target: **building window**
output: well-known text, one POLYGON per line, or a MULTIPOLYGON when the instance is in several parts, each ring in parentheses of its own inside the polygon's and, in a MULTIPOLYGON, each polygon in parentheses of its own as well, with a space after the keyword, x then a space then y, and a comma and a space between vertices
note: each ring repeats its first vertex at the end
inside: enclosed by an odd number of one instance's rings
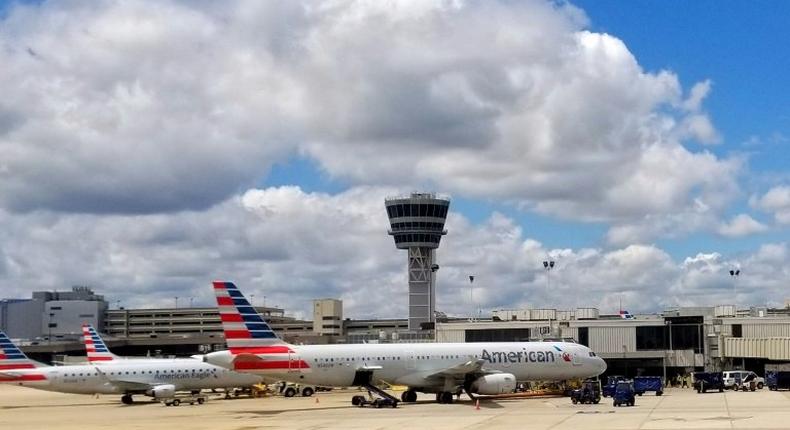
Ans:
POLYGON ((739 338, 743 337, 742 336, 742 325, 740 324, 733 324, 732 327, 732 337, 739 338))
POLYGON ((636 327, 636 351, 649 350, 663 350, 668 349, 667 334, 666 326, 645 326, 641 327, 636 327))

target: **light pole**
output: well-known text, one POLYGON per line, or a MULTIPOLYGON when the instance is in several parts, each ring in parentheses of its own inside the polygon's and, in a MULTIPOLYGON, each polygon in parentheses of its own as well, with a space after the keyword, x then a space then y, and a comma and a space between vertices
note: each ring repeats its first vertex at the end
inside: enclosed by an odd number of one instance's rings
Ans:
POLYGON ((547 276, 547 292, 550 292, 550 274, 551 270, 555 267, 555 261, 551 260, 546 260, 548 261, 543 261, 543 265, 545 270, 546 270, 547 276))
POLYGON ((737 317, 737 278, 738 280, 740 274, 740 270, 738 269, 730 269, 729 273, 731 277, 733 286, 734 302, 736 315, 737 317))
POLYGON ((177 310, 178 306, 178 296, 173 297, 175 298, 175 307, 177 310))
POLYGON ((468 278, 469 278, 470 286, 470 306, 472 309, 470 320, 474 321, 475 308, 473 298, 473 284, 475 277, 475 275, 469 275, 468 278))

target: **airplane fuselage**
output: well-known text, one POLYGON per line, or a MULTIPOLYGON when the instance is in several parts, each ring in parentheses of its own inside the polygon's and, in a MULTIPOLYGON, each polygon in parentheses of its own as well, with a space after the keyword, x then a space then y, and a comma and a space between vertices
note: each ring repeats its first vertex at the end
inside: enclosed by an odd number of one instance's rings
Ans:
POLYGON ((413 387, 428 388, 437 382, 425 378, 444 370, 474 360, 483 360, 483 369, 513 374, 518 381, 542 380, 559 380, 597 376, 607 369, 604 361, 583 345, 563 342, 509 342, 505 343, 424 343, 402 344, 316 345, 288 345, 288 351, 276 354, 242 354, 235 357, 228 351, 215 352, 205 356, 208 362, 272 378, 315 385, 336 386, 352 386, 358 371, 371 371, 374 383, 380 381, 413 387))
POLYGON ((100 366, 92 365, 55 366, 6 371, 19 377, 12 379, 4 378, 1 382, 50 391, 78 394, 112 394, 145 393, 145 388, 123 388, 126 382, 155 386, 162 385, 173 385, 176 391, 183 391, 218 388, 249 386, 260 382, 260 378, 254 375, 238 373, 222 367, 192 359, 176 359, 172 360, 131 360, 127 363, 100 366))

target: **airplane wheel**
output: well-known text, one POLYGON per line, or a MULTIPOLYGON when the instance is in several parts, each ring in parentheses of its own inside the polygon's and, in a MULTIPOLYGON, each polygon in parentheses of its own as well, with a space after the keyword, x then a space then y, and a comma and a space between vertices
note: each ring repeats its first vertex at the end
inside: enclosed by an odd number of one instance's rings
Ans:
POLYGON ((442 403, 442 401, 441 392, 437 392, 439 393, 436 393, 436 402, 438 403, 442 403))
POLYGON ((401 396, 401 401, 408 403, 412 403, 417 401, 417 395, 416 391, 410 389, 403 392, 401 396))
POLYGON ((127 395, 122 396, 121 399, 122 403, 128 405, 132 404, 133 402, 132 396, 127 394, 127 395))
POLYGON ((453 393, 449 392, 444 392, 440 393, 441 398, 441 402, 440 403, 448 404, 452 404, 453 402, 453 393))

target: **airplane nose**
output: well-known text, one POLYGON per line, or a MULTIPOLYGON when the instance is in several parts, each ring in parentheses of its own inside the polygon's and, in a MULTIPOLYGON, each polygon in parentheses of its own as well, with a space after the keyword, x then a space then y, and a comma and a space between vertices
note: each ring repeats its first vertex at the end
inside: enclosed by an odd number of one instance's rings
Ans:
POLYGON ((607 369, 607 365, 605 361, 601 358, 600 357, 598 358, 599 362, 598 365, 600 374, 604 373, 607 369))

